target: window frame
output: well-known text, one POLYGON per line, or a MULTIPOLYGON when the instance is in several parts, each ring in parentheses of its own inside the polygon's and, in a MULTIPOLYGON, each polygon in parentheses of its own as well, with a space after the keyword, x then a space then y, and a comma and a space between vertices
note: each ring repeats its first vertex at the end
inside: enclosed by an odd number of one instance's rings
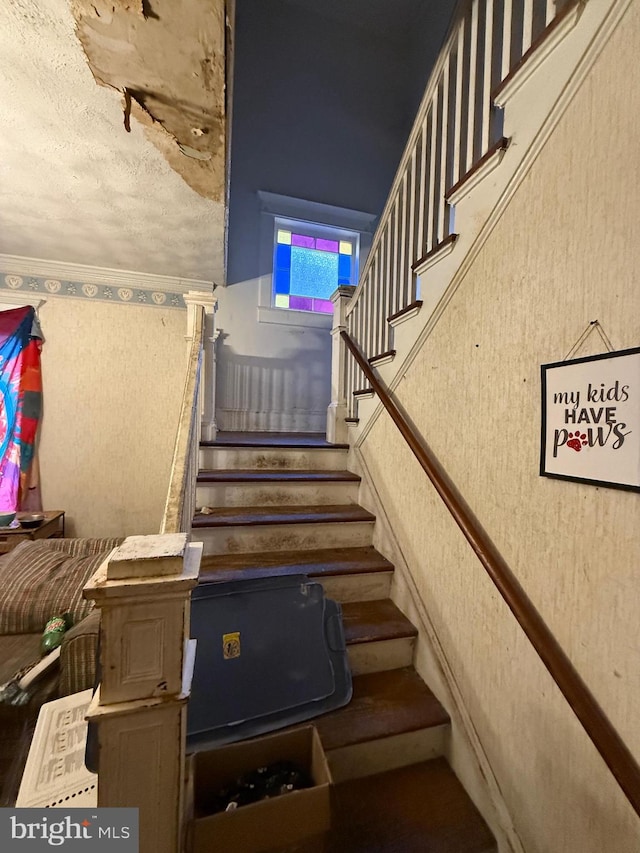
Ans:
POLYGON ((258 195, 261 207, 260 248, 260 269, 264 271, 259 278, 258 322, 331 329, 333 320, 332 314, 274 306, 273 279, 274 247, 278 228, 285 224, 288 231, 298 226, 303 230, 315 230, 320 237, 326 234, 333 239, 341 232, 349 239, 357 238, 357 256, 354 260, 358 265, 358 269, 362 268, 371 245, 377 217, 367 213, 279 195, 259 190, 258 195))

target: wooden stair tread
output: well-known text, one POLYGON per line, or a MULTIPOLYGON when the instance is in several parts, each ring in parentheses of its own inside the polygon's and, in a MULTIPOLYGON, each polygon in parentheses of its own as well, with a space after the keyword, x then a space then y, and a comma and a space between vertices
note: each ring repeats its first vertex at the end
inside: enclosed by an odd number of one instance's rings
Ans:
POLYGON ((445 760, 438 758, 390 771, 336 784, 333 791, 332 806, 332 827, 328 833, 304 841, 280 853, 389 853, 495 853, 497 845, 488 827, 445 760))
POLYGON ((390 599, 367 601, 343 602, 342 607, 343 621, 346 641, 348 645, 352 645, 376 641, 403 638, 411 638, 417 636, 418 631, 390 599))
POLYGON ((344 707, 312 719, 317 728, 326 751, 442 725, 449 724, 449 715, 412 667, 365 674, 353 677, 353 696, 350 703, 344 707))
POLYGON ((269 506, 247 507, 227 507, 217 508, 213 514, 196 514, 193 519, 192 528, 201 528, 289 524, 307 524, 341 522, 373 522, 376 517, 358 505, 273 507, 269 506))
POLYGON ((361 477, 348 471, 286 470, 240 469, 213 469, 200 471, 197 478, 198 483, 286 482, 360 482, 361 477))
POLYGON ((244 553, 213 555, 204 555, 201 562, 200 583, 229 581, 280 575, 303 574, 321 579, 325 576, 335 576, 365 573, 392 572, 394 566, 373 548, 370 547, 283 551, 256 553, 244 553))
POLYGON ((204 440, 200 442, 200 447, 229 448, 237 447, 260 448, 348 449, 349 444, 330 444, 323 433, 285 433, 247 432, 218 433, 216 440, 210 441, 204 440))

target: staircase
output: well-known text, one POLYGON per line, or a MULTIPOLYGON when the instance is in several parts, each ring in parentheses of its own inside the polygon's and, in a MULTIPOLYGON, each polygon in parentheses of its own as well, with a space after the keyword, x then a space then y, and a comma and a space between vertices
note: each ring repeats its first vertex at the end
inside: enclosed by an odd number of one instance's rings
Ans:
POLYGON ((357 504, 359 478, 346 470, 348 445, 328 445, 322 436, 231 433, 201 444, 196 506, 210 511, 197 511, 193 521, 192 538, 205 544, 199 582, 206 583, 303 573, 321 582, 328 597, 342 602, 345 633, 353 676, 353 697, 348 706, 315 719, 335 781, 333 827, 328 837, 296 847, 296 853, 398 851, 405 853, 488 853, 497 849, 490 832, 443 758, 449 731, 449 715, 412 667, 416 630, 390 599, 394 566, 371 546, 375 517, 357 504))

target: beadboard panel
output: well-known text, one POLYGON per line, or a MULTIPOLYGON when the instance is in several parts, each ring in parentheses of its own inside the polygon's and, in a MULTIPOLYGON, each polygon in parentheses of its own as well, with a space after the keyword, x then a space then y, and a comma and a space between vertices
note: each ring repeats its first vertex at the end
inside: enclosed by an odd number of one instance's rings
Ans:
MULTIPOLYGON (((639 495, 539 477, 540 364, 564 359, 592 320, 598 319, 617 350, 640 344, 640 241, 637 236, 640 202, 631 170, 637 159, 637 115, 640 110, 639 3, 631 5, 398 388, 396 396, 461 491, 634 754, 640 759, 638 651, 640 647, 638 551, 639 495)), ((527 853, 602 853, 636 853, 640 837, 636 817, 388 416, 381 415, 360 447, 433 623, 527 853)), ((602 351, 602 340, 594 333, 576 356, 602 351)))
POLYGON ((41 474, 44 506, 67 510, 67 535, 90 536, 117 536, 157 533, 160 528, 179 413, 185 365, 186 313, 178 310, 69 299, 49 299, 39 312, 45 341, 42 354, 44 409, 40 443, 41 474))

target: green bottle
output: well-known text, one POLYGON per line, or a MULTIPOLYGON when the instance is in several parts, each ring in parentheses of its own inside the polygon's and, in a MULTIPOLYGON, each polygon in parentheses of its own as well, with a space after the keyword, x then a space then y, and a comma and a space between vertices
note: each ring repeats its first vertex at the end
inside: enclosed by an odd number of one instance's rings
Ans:
POLYGON ((63 616, 58 614, 47 621, 41 640, 41 651, 42 655, 48 654, 61 645, 64 635, 70 624, 69 616, 66 614, 63 616))

